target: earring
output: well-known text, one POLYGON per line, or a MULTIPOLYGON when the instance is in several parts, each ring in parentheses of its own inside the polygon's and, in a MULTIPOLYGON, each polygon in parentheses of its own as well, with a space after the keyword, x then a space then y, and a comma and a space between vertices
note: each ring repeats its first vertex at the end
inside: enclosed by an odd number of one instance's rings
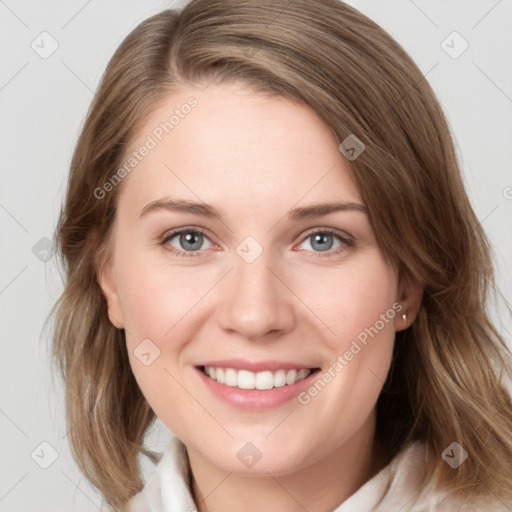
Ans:
POLYGON ((402 318, 404 321, 405 322, 407 322, 407 316, 408 315, 404 314, 403 313, 402 318))

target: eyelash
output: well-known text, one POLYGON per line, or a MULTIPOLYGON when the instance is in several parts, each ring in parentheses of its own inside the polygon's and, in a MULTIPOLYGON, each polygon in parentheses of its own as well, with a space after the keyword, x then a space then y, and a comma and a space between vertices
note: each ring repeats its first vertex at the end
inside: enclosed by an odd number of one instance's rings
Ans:
MULTIPOLYGON (((334 235, 345 247, 341 247, 335 250, 331 250, 325 251, 325 253, 318 251, 313 251, 314 257, 330 257, 335 256, 347 249, 354 246, 354 240, 342 235, 336 230, 332 228, 314 228, 314 229, 307 231, 300 243, 301 245, 309 238, 317 233, 334 235)), ((198 233, 208 238, 207 233, 200 228, 194 227, 183 227, 164 234, 160 240, 160 244, 164 246, 168 250, 178 257, 195 257, 201 255, 202 250, 194 251, 183 251, 169 245, 168 242, 176 236, 185 233, 198 233)))

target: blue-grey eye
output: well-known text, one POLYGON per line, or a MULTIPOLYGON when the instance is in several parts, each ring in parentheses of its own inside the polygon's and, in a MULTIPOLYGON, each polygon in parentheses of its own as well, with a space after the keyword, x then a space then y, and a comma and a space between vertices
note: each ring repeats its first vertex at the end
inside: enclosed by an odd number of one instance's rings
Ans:
POLYGON ((312 239, 311 245, 315 250, 324 251, 328 250, 332 248, 334 242, 334 238, 332 234, 326 233, 317 233, 311 236, 311 241, 312 239))
POLYGON ((201 233, 196 231, 187 230, 189 231, 183 231, 170 236, 167 241, 168 244, 179 250, 190 251, 197 251, 204 248, 203 246, 204 242, 209 240, 201 233), (174 243, 177 239, 178 244, 174 243))
POLYGON ((308 250, 312 250, 314 252, 322 252, 329 251, 334 248, 336 249, 344 244, 342 243, 348 243, 340 236, 335 234, 328 231, 318 231, 311 234, 304 239, 301 245, 304 246, 304 244, 309 244, 310 247, 302 247, 308 250), (337 242, 337 245, 334 244, 337 242))

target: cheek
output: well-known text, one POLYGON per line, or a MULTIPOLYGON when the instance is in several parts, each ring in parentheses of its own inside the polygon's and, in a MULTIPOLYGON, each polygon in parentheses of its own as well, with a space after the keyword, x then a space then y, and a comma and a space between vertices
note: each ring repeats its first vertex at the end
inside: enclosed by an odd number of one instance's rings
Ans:
POLYGON ((182 322, 198 302, 204 293, 204 280, 195 277, 191 269, 177 268, 171 268, 162 264, 162 260, 157 261, 153 258, 144 257, 143 253, 139 258, 135 256, 123 260, 118 266, 117 276, 119 293, 128 339, 133 344, 139 339, 149 338, 154 339, 156 343, 168 337, 177 324, 182 322))
POLYGON ((126 250, 126 257, 120 258, 116 261, 116 278, 125 326, 126 344, 133 373, 145 398, 161 419, 170 413, 172 418, 164 423, 175 425, 179 420, 170 411, 190 409, 189 397, 178 383, 183 380, 182 370, 186 362, 186 350, 196 331, 203 323, 197 321, 197 315, 203 305, 201 299, 205 293, 205 283, 215 282, 216 276, 209 272, 199 272, 195 269, 168 265, 162 255, 153 250, 150 254, 141 251, 137 254, 131 254, 126 250))
POLYGON ((309 275, 308 280, 297 284, 300 295, 328 329, 323 329, 327 334, 324 339, 330 350, 338 354, 342 354, 351 347, 352 341, 358 339, 364 344, 365 338, 376 338, 394 338, 394 321, 399 307, 395 304, 397 293, 397 278, 393 269, 387 265, 377 251, 372 251, 337 269, 330 269, 327 274, 324 269, 313 270, 309 275), (311 286, 311 283, 321 283, 321 285, 311 286))
POLYGON ((395 272, 382 259, 379 254, 369 254, 337 272, 332 272, 321 292, 310 293, 307 299, 329 329, 322 342, 328 347, 329 358, 319 378, 322 382, 312 386, 302 398, 302 403, 311 405, 315 412, 313 416, 322 418, 323 411, 338 411, 338 425, 344 424, 348 432, 357 430, 374 406, 386 378, 392 357, 395 335, 395 317, 399 315, 400 305, 396 303, 397 291, 397 280, 395 272))
POLYGON ((190 409, 190 398, 183 390, 179 383, 183 377, 180 372, 180 357, 190 338, 187 321, 193 316, 191 312, 204 292, 204 284, 199 280, 183 270, 170 268, 142 253, 124 258, 118 262, 116 274, 123 315, 125 322, 126 343, 131 367, 140 389, 151 407, 166 425, 171 425, 179 431, 182 418, 174 412, 190 409))

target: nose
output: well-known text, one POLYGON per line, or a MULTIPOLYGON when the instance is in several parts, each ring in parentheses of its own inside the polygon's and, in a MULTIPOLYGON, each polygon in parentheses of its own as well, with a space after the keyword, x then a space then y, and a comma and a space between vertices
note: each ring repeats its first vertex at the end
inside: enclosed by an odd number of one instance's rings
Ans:
POLYGON ((284 277, 274 269, 271 260, 264 251, 254 262, 248 263, 236 255, 234 269, 230 274, 229 279, 225 280, 224 287, 221 293, 221 302, 218 313, 219 325, 227 332, 237 332, 240 336, 253 341, 271 337, 272 339, 292 329, 295 322, 294 295, 286 285, 284 277))

